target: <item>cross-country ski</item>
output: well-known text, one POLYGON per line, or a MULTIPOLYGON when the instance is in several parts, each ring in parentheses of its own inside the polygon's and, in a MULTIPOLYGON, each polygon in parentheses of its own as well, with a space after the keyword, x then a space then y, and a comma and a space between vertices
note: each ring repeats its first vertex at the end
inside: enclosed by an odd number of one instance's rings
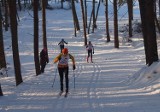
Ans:
POLYGON ((58 95, 61 96, 63 93, 61 90, 58 95))
POLYGON ((64 95, 65 98, 68 97, 68 93, 67 91, 64 95))

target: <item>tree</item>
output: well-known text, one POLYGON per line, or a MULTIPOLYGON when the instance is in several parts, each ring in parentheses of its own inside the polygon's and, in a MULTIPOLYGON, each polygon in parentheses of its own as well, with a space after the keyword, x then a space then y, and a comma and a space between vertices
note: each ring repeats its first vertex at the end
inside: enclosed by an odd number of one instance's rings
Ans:
POLYGON ((105 9, 106 22, 106 33, 107 35, 106 39, 107 37, 107 42, 110 42, 110 36, 109 31, 109 27, 108 14, 108 0, 106 0, 105 9))
POLYGON ((84 45, 87 45, 87 39, 86 34, 86 30, 85 17, 83 4, 83 0, 79 0, 81 1, 81 8, 82 12, 83 24, 84 36, 84 45))
POLYGON ((118 35, 118 23, 117 10, 117 0, 114 0, 113 3, 114 7, 113 5, 114 9, 114 44, 115 48, 119 48, 119 44, 118 35))
POLYGON ((46 31, 46 4, 47 6, 46 0, 42 0, 42 23, 43 37, 43 47, 46 47, 47 49, 47 44, 46 31))
MULTIPOLYGON (((96 12, 95 21, 97 21, 99 9, 101 2, 100 0, 98 3, 98 4, 96 12)), ((94 27, 97 28, 97 25, 94 27)))
POLYGON ((0 85, 0 96, 3 96, 3 93, 1 87, 1 83, 0 85))
POLYGON ((75 6, 74 0, 71 0, 72 7, 72 11, 73 21, 75 33, 75 37, 76 35, 76 31, 80 30, 79 22, 78 19, 75 6))
POLYGON ((84 0, 85 12, 85 18, 86 22, 85 20, 86 24, 86 28, 88 28, 87 19, 87 0, 84 0))
POLYGON ((154 4, 154 10, 155 20, 156 26, 160 34, 160 27, 159 22, 157 17, 157 13, 156 2, 154 4))
MULTIPOLYGON (((4 55, 4 51, 3 38, 2 24, 2 19, 1 8, 0 10, 0 69, 4 67, 5 69, 6 67, 6 60, 4 55)), ((0 85, 0 96, 3 96, 2 88, 1 87, 1 83, 0 85)))
POLYGON ((21 2, 22 1, 18 0, 18 4, 20 12, 22 9, 21 2))
POLYGON ((5 8, 5 31, 8 31, 9 24, 8 21, 8 7, 7 0, 4 0, 5 8))
POLYGON ((157 43, 156 38, 155 22, 154 19, 155 21, 154 10, 154 2, 156 1, 150 0, 139 0, 140 11, 142 24, 142 30, 143 34, 144 44, 146 59, 146 63, 149 67, 153 62, 158 61, 157 43))
POLYGON ((9 12, 12 12, 8 14, 10 14, 11 29, 12 43, 13 58, 14 64, 15 76, 16 82, 16 86, 23 82, 21 74, 21 67, 19 56, 18 41, 18 37, 17 24, 17 20, 16 16, 17 12, 16 5, 16 0, 8 0, 9 10, 9 12))
POLYGON ((92 9, 89 21, 88 30, 88 35, 90 32, 90 28, 92 19, 93 13, 93 9, 92 9))
POLYGON ((128 9, 128 13, 129 27, 129 37, 132 37, 132 27, 133 13, 133 0, 127 0, 128 9))
POLYGON ((61 0, 61 8, 63 8, 63 4, 64 0, 61 0))
POLYGON ((95 0, 93 0, 92 3, 92 9, 93 13, 92 11, 93 16, 93 20, 92 33, 94 33, 94 28, 97 28, 96 22, 95 9, 95 0))
POLYGON ((36 75, 39 75, 40 74, 40 70, 39 55, 39 36, 38 38, 39 34, 38 32, 39 30, 38 25, 39 27, 38 14, 38 3, 39 5, 38 0, 33 0, 33 4, 34 8, 33 7, 34 11, 33 9, 34 15, 34 57, 35 65, 36 75))
POLYGON ((6 62, 4 48, 3 35, 2 24, 2 20, 1 7, 0 9, 0 70, 2 68, 6 68, 6 62))
POLYGON ((159 8, 159 17, 160 15, 160 0, 159 0, 158 4, 159 8))

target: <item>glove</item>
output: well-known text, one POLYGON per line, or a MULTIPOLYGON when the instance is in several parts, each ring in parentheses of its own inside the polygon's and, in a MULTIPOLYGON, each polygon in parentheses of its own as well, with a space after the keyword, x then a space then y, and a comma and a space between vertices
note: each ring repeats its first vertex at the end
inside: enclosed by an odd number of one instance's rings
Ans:
POLYGON ((74 64, 73 66, 73 70, 77 69, 76 68, 74 64))

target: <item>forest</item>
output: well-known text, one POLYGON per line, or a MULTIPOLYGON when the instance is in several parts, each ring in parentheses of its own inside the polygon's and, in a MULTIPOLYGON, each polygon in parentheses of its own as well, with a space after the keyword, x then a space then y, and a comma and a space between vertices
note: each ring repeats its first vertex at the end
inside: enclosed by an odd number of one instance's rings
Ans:
MULTIPOLYGON (((25 11, 23 10, 28 10, 33 11, 33 29, 34 27, 33 34, 34 40, 33 42, 34 60, 36 76, 40 75, 39 48, 39 26, 43 26, 42 27, 43 48, 48 46, 46 32, 47 34, 46 25, 46 10, 64 9, 64 3, 67 2, 70 8, 66 10, 72 10, 72 15, 74 30, 74 36, 76 37, 78 31, 83 31, 84 42, 84 46, 87 45, 88 40, 87 35, 91 33, 95 34, 94 33, 98 26, 97 21, 99 10, 100 4, 105 6, 105 13, 104 17, 106 18, 105 24, 106 40, 105 39, 106 44, 110 42, 110 32, 109 19, 108 14, 110 13, 108 9, 108 0, 98 0, 100 1, 94 0, 90 1, 84 0, 65 0, 67 1, 61 0, 6 0, 1 0, 0 3, 0 60, 0 69, 7 71, 7 64, 5 54, 4 43, 3 43, 5 35, 2 35, 7 32, 11 33, 11 37, 13 57, 15 75, 16 87, 24 81, 21 74, 21 66, 19 54, 18 35, 18 27, 20 19, 19 18, 19 13, 25 11), (76 8, 75 3, 80 3, 81 9, 81 16, 82 20, 79 19, 76 8), (92 4, 90 17, 87 16, 87 2, 91 2, 92 4), (58 2, 61 4, 60 7, 55 7, 50 5, 50 2, 58 2), (42 16, 42 25, 39 22, 39 16, 42 16), (81 29, 79 21, 83 21, 81 29), (42 11, 42 15, 39 15, 38 11, 42 11), (95 4, 98 4, 96 8, 95 4)), ((142 30, 143 37, 144 43, 145 57, 146 65, 150 66, 153 62, 157 62, 159 60, 158 53, 157 42, 157 38, 156 34, 160 32, 159 19, 159 14, 156 12, 159 12, 160 1, 158 0, 114 0, 109 2, 113 3, 114 33, 114 47, 119 49, 119 32, 118 27, 119 25, 117 13, 119 7, 123 7, 123 5, 127 5, 128 9, 128 22, 127 26, 128 32, 126 41, 132 42, 133 29, 132 26, 134 13, 133 12, 133 8, 135 1, 139 2, 139 8, 141 20, 140 26, 139 26, 142 30)), ((3 92, 0 84, 0 95, 3 96, 3 92)))

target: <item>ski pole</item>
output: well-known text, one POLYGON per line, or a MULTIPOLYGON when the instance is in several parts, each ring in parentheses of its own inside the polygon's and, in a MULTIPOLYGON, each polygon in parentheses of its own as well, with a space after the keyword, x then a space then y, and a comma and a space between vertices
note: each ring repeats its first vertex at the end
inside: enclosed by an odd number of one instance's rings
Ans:
POLYGON ((57 71, 56 65, 55 67, 56 71, 55 69, 55 75, 52 86, 53 87, 55 82, 57 71))
POLYGON ((75 73, 73 69, 74 81, 74 90, 75 88, 75 73))

